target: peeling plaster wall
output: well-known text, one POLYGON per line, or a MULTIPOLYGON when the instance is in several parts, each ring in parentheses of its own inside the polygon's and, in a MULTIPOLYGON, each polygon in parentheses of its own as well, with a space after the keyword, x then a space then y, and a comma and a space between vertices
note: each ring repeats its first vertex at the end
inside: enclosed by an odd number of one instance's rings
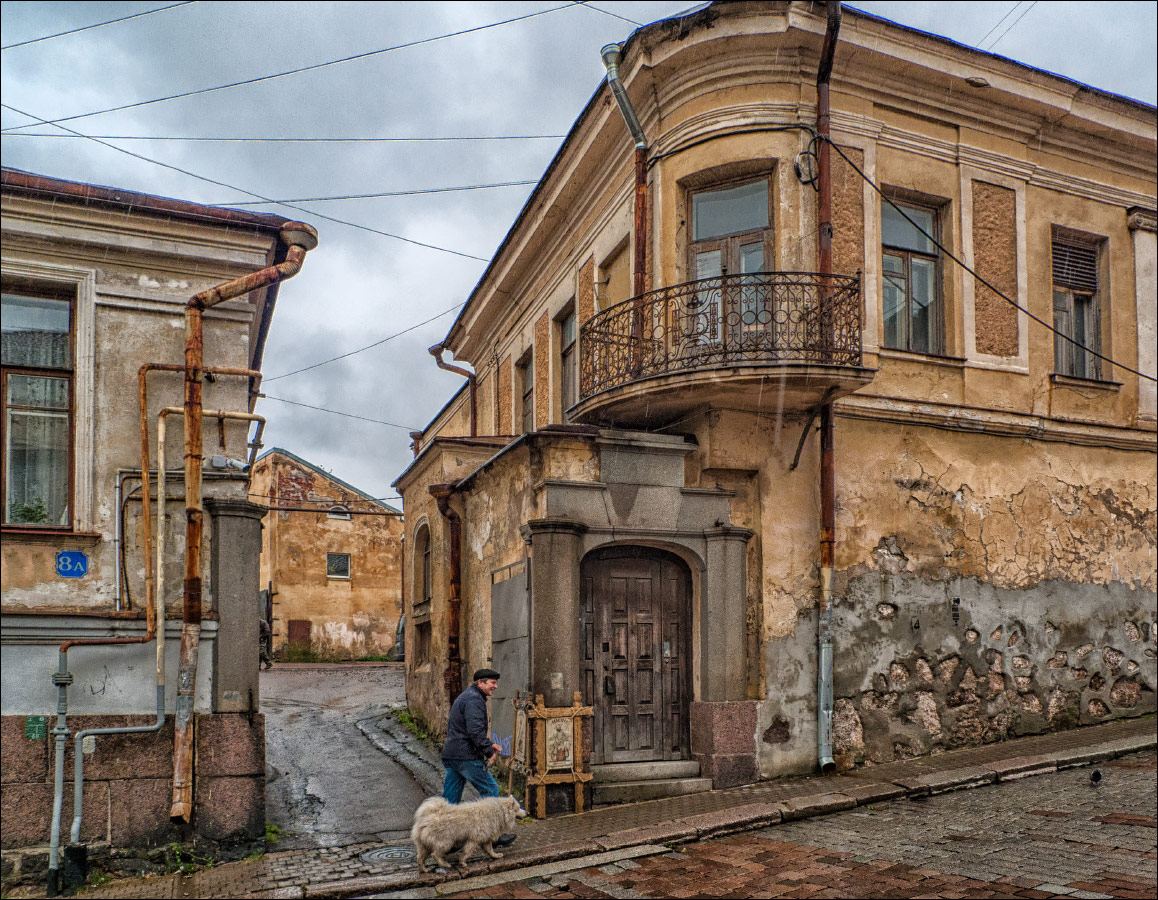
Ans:
POLYGON ((290 620, 307 620, 311 622, 310 649, 348 659, 384 654, 393 646, 401 608, 401 521, 395 516, 354 514, 349 520, 329 518, 326 511, 331 505, 343 505, 353 511, 383 511, 382 507, 311 468, 273 451, 256 466, 254 490, 280 499, 281 505, 319 507, 321 512, 281 511, 266 514, 263 544, 263 587, 273 584, 273 645, 276 652, 286 645, 290 620), (350 554, 350 579, 331 578, 326 575, 326 553, 350 554))
POLYGON ((462 566, 462 645, 463 671, 467 674, 491 663, 491 576, 494 571, 524 559, 526 547, 518 528, 526 522, 540 516, 538 498, 530 486, 538 479, 541 468, 540 454, 524 444, 502 457, 481 474, 464 499, 462 566))
MULTIPOLYGON (((1152 455, 838 418, 837 473, 837 574, 835 610, 835 740, 840 764, 883 761, 959 746, 1148 712, 1155 709, 1156 488, 1152 455)), ((776 450, 769 450, 766 470, 764 600, 768 694, 760 715, 761 771, 766 775, 811 769, 815 753, 816 464, 814 439, 792 475, 775 474, 776 450)), ((743 437, 752 445, 770 429, 752 425, 743 437)))

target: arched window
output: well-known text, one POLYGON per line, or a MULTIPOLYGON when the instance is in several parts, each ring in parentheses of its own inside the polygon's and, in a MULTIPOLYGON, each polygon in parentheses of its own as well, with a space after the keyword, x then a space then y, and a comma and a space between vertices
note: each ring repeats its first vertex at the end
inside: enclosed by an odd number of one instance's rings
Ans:
POLYGON ((327 513, 328 519, 349 520, 353 519, 351 513, 348 507, 339 504, 330 507, 327 513))

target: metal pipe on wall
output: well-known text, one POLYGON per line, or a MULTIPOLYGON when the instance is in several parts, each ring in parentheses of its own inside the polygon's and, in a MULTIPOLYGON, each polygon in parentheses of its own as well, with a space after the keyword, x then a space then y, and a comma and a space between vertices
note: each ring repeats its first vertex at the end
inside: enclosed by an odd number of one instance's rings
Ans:
POLYGON ((170 818, 175 821, 189 823, 193 807, 193 727, 202 613, 202 543, 204 513, 201 492, 203 456, 202 427, 202 382, 205 375, 203 321, 204 311, 221 303, 294 276, 301 270, 306 254, 318 245, 316 230, 302 223, 286 222, 280 233, 281 239, 289 248, 285 261, 222 284, 193 296, 185 306, 185 395, 183 425, 185 452, 186 531, 182 631, 178 673, 174 744, 173 789, 170 818))
MULTIPOLYGON (((820 570, 820 597, 818 610, 817 749, 819 767, 825 774, 835 770, 832 743, 833 691, 833 651, 831 631, 835 533, 835 474, 833 410, 831 401, 823 403, 820 411, 821 451, 820 483, 821 501, 820 570)), ((823 331, 832 328, 831 285, 825 277, 832 275, 832 214, 830 132, 830 102, 829 85, 841 20, 841 3, 830 1, 827 5, 827 26, 817 74, 817 131, 819 136, 818 169, 818 210, 819 272, 822 278, 820 319, 823 331)))
POLYGON ((640 299, 646 291, 647 250, 648 240, 647 177, 649 146, 642 127, 619 76, 619 66, 622 61, 622 47, 616 43, 602 47, 601 54, 607 73, 607 83, 616 101, 634 142, 634 187, 633 237, 634 245, 633 268, 633 296, 635 300, 632 328, 632 371, 636 373, 641 365, 641 350, 643 342, 643 313, 640 299))
MULTIPOLYGON (((439 368, 466 377, 468 382, 470 413, 470 437, 477 437, 477 408, 476 401, 477 379, 476 374, 462 367, 447 363, 442 359, 442 355, 445 351, 445 344, 439 343, 429 348, 428 352, 433 356, 439 368)), ((418 432, 419 437, 415 439, 414 448, 415 455, 417 455, 417 447, 421 437, 421 432, 418 432)))
POLYGON ((430 494, 435 498, 440 514, 447 520, 449 528, 449 552, 450 560, 449 575, 447 641, 448 658, 447 667, 444 673, 444 684, 451 704, 462 691, 462 667, 460 642, 461 614, 461 518, 450 502, 454 485, 440 484, 428 487, 430 494))

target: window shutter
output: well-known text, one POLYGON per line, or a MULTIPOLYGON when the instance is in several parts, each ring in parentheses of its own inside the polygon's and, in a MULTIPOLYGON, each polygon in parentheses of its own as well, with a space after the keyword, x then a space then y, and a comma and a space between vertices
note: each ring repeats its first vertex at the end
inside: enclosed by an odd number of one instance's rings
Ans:
POLYGON ((1075 290, 1095 293, 1098 288, 1097 259, 1098 255, 1096 247, 1084 244, 1069 242, 1055 238, 1052 245, 1052 266, 1053 284, 1065 286, 1075 290))

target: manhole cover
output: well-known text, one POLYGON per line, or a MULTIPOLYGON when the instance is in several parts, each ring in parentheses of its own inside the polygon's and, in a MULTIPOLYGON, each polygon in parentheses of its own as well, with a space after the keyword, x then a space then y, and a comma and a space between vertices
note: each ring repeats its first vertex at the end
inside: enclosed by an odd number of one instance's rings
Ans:
POLYGON ((390 846, 371 849, 360 854, 360 859, 365 862, 381 862, 411 860, 416 858, 416 852, 414 848, 409 846, 390 846))

